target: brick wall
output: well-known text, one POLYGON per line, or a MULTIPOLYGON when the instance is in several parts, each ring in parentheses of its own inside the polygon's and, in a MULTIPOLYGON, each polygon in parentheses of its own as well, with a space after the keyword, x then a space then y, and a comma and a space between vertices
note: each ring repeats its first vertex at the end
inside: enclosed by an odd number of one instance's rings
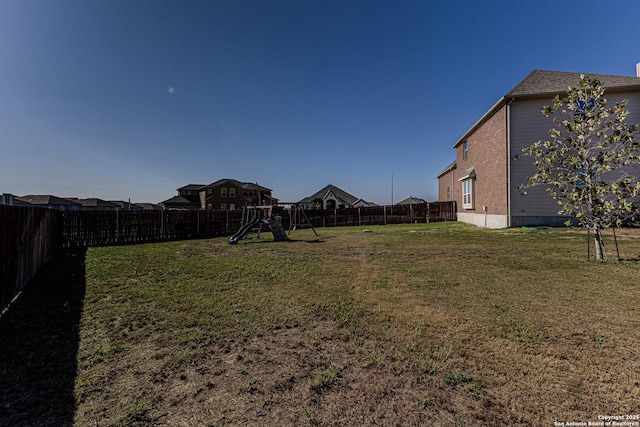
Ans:
POLYGON ((458 190, 458 196, 460 192, 458 188, 458 183, 456 174, 458 170, 454 168, 443 174, 438 177, 438 201, 442 202, 445 201, 458 201, 458 206, 461 202, 456 195, 456 190, 458 190))
POLYGON ((456 176, 461 177, 466 175, 466 171, 471 168, 475 168, 476 178, 474 184, 475 201, 473 210, 464 209, 461 198, 462 184, 456 180, 455 193, 458 204, 458 212, 483 213, 483 206, 487 207, 488 215, 508 215, 507 151, 506 128, 506 106, 502 106, 482 124, 467 138, 468 144, 468 151, 466 160, 463 154, 463 144, 459 144, 456 148, 456 157, 457 165, 456 176))

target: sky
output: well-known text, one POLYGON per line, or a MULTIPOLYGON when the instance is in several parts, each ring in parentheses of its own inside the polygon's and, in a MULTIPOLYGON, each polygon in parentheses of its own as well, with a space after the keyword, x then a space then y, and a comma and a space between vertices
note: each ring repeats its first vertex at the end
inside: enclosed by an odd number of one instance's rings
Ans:
POLYGON ((640 3, 636 0, 440 0, 311 0, 0 0, 0 193, 33 194, 157 203, 175 196, 177 188, 190 184, 208 184, 227 177, 272 188, 274 198, 293 203, 331 184, 371 203, 391 204, 413 195, 434 202, 437 198, 437 175, 456 158, 452 145, 501 97, 534 69, 633 76, 640 57, 640 3))

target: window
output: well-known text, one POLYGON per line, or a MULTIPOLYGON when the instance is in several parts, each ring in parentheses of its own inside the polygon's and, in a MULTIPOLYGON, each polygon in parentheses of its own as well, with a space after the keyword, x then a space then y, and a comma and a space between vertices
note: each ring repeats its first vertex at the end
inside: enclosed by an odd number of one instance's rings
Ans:
POLYGON ((207 203, 207 208, 208 210, 212 210, 213 208, 213 207, 211 203, 209 203, 208 205, 207 203))
POLYGON ((451 200, 451 190, 450 186, 447 186, 447 194, 446 198, 447 200, 451 200))
POLYGON ((221 197, 227 197, 227 188, 221 188, 221 197))
POLYGON ((468 156, 468 141, 464 141, 463 144, 463 159, 466 160, 467 160, 468 156))
POLYGON ((235 204, 233 203, 231 203, 229 207, 230 210, 235 210, 235 204))
POLYGON ((467 170, 465 175, 458 180, 462 183, 462 199, 464 209, 474 209, 475 198, 474 195, 474 181, 476 177, 475 169, 473 167, 468 169, 467 170))
POLYGON ((226 210, 227 209, 227 205, 223 203, 222 203, 220 208, 223 210, 226 210))
POLYGON ((229 191, 229 197, 231 198, 235 198, 236 194, 235 190, 237 189, 234 188, 230 188, 229 191))
POLYGON ((463 205, 464 209, 473 209, 473 183, 472 178, 468 178, 462 181, 463 205))
POLYGON ((212 195, 212 190, 210 187, 208 190, 207 188, 207 193, 208 195, 212 195))

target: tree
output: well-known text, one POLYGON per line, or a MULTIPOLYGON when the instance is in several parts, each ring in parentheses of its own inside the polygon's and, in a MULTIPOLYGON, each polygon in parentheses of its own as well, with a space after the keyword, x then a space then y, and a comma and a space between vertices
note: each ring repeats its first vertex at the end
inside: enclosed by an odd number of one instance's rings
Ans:
POLYGON ((540 185, 546 186, 546 191, 560 204, 559 214, 572 216, 582 226, 593 232, 597 260, 606 260, 606 255, 601 231, 610 226, 619 226, 622 222, 636 219, 638 215, 638 196, 640 192, 640 183, 636 173, 640 172, 640 143, 636 138, 639 126, 626 124, 625 120, 629 113, 626 107, 628 100, 617 103, 612 107, 607 107, 607 100, 604 96, 605 89, 597 78, 582 75, 577 87, 569 87, 566 97, 555 96, 553 106, 544 106, 540 112, 546 117, 552 117, 555 125, 549 132, 550 140, 539 141, 523 149, 525 156, 533 157, 536 171, 519 189, 526 195, 525 188, 540 185))

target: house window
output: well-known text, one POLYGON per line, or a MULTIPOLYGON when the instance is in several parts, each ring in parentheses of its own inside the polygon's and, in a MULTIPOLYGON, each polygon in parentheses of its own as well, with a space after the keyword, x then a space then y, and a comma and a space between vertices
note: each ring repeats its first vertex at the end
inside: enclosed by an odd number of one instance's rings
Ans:
POLYGON ((468 209, 473 209, 473 180, 472 178, 468 178, 462 181, 463 204, 463 208, 468 209))
POLYGON ((224 210, 228 209, 227 208, 227 205, 224 203, 221 204, 221 209, 224 210))
POLYGON ((231 203, 229 207, 230 210, 235 210, 235 204, 233 203, 231 203))
POLYGON ((227 197, 227 188, 221 188, 221 197, 227 197))
POLYGON ((451 200, 451 190, 450 186, 447 186, 447 194, 446 198, 447 200, 451 200))
POLYGON ((229 197, 231 198, 235 198, 236 195, 235 192, 236 189, 234 188, 230 188, 229 191, 229 197))
POLYGON ((207 208, 208 210, 212 210, 213 208, 213 207, 211 203, 209 203, 208 205, 207 203, 207 208))
POLYGON ((476 177, 475 169, 473 167, 466 170, 466 174, 458 180, 462 183, 462 199, 464 209, 474 209, 475 198, 474 195, 474 181, 476 177))
POLYGON ((207 188, 207 193, 208 195, 212 195, 212 190, 210 187, 208 190, 207 188))
POLYGON ((467 160, 468 156, 468 141, 464 141, 463 144, 463 159, 466 160, 467 160))

